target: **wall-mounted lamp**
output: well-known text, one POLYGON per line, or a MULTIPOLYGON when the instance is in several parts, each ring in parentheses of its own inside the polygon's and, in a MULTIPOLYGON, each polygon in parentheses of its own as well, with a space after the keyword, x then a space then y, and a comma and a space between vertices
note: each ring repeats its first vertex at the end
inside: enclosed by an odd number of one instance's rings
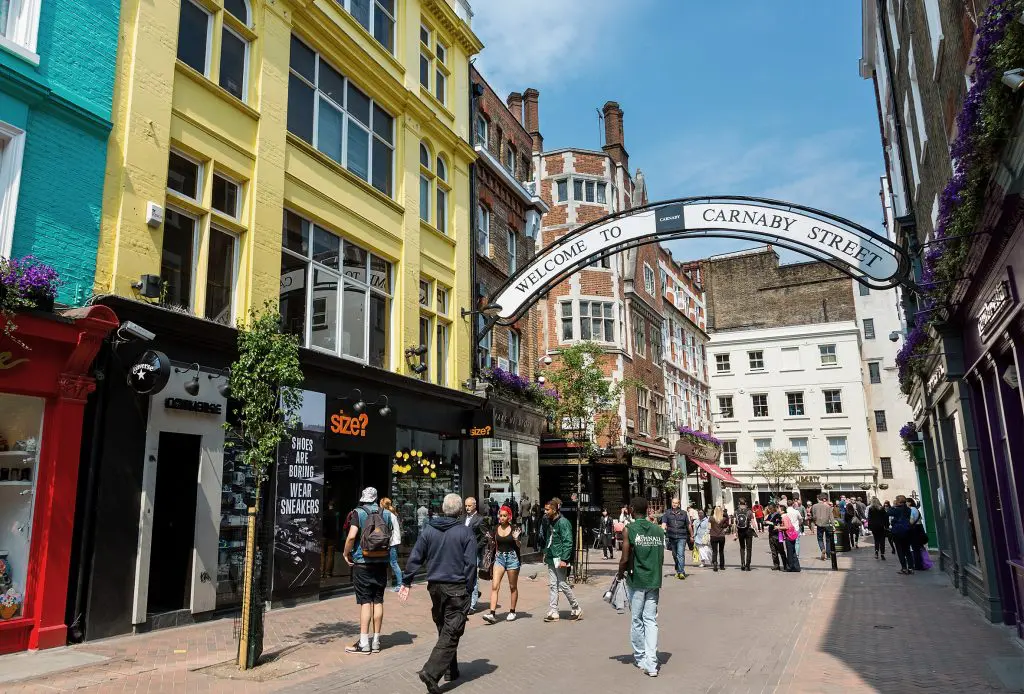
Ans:
POLYGON ((230 397, 230 390, 229 377, 221 374, 208 374, 208 379, 212 380, 215 379, 223 379, 216 387, 217 391, 222 397, 226 399, 230 397))
POLYGON ((380 396, 385 400, 385 404, 379 411, 379 415, 382 417, 386 417, 390 415, 392 411, 389 405, 389 398, 385 395, 380 396))
POLYGON ((418 375, 422 374, 428 370, 428 366, 424 363, 413 363, 413 359, 424 356, 428 350, 427 345, 419 344, 421 345, 412 346, 405 348, 404 355, 408 366, 414 373, 418 375))
POLYGON ((470 316, 480 314, 489 317, 495 316, 501 312, 502 308, 499 304, 490 304, 478 310, 473 310, 462 308, 461 311, 461 317, 464 319, 470 316))
POLYGON ((358 393, 358 398, 353 405, 352 408, 355 413, 360 413, 364 410, 366 406, 366 402, 364 400, 360 389, 356 388, 354 392, 358 393))
POLYGON ((193 396, 198 395, 200 388, 199 379, 200 367, 198 363, 194 363, 193 365, 186 369, 175 368, 175 373, 187 373, 194 368, 196 372, 190 380, 184 385, 184 389, 188 395, 193 396))
POLYGON ((1018 91, 1024 83, 1024 69, 1020 68, 1016 68, 1004 72, 1001 78, 1002 83, 1014 92, 1018 91))

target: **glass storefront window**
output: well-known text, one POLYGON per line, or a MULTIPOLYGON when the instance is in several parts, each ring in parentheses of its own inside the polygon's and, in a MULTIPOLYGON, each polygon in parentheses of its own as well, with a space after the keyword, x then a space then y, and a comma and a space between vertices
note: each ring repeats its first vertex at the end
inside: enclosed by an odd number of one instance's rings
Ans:
POLYGON ((402 545, 408 547, 414 544, 421 530, 431 518, 441 513, 441 503, 448 493, 461 493, 461 467, 460 440, 443 440, 435 433, 399 428, 397 432, 397 443, 396 452, 402 452, 402 459, 395 458, 392 462, 391 498, 398 514, 402 530, 402 545))
POLYGON ((248 518, 248 508, 255 505, 255 480, 251 467, 243 464, 241 460, 243 451, 240 439, 226 436, 225 445, 223 459, 220 536, 218 546, 218 558, 216 608, 239 605, 242 599, 245 547, 248 518))
POLYGON ((0 394, 0 489, 0 620, 23 616, 31 541, 31 532, 42 425, 45 401, 41 398, 4 394, 0 394))

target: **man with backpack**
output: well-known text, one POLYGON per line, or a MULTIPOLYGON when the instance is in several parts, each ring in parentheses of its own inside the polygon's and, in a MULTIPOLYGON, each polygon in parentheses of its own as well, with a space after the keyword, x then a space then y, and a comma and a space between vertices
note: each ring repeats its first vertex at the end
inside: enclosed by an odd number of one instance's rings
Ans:
POLYGON ((748 508, 746 499, 740 499, 739 506, 734 518, 734 524, 736 532, 734 540, 740 542, 741 571, 750 571, 753 539, 756 535, 755 525, 756 521, 753 512, 748 508))
POLYGON ((367 654, 380 652, 380 635, 383 619, 383 599, 387 581, 387 570, 390 559, 390 544, 392 535, 393 519, 389 511, 381 509, 377 503, 377 489, 368 486, 361 494, 359 504, 349 516, 351 522, 345 544, 343 557, 352 569, 352 579, 357 603, 360 608, 360 634, 358 643, 347 647, 345 652, 367 654))

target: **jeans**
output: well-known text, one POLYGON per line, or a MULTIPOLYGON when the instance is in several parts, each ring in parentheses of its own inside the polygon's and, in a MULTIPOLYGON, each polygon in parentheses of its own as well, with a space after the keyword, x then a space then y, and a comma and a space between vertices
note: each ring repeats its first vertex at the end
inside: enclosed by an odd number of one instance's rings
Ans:
POLYGON ((749 568, 751 560, 753 540, 753 532, 749 531, 738 531, 738 540, 740 551, 741 561, 740 559, 741 568, 749 568))
POLYGON ((685 537, 681 538, 668 538, 669 547, 672 551, 675 569, 675 573, 685 575, 685 561, 687 552, 688 538, 685 537))
POLYGON ((874 545, 875 553, 883 556, 885 555, 886 541, 886 534, 884 528, 877 527, 872 529, 872 536, 874 540, 874 545))
POLYGON ((799 554, 798 543, 799 539, 795 540, 790 540, 787 538, 785 542, 786 546, 786 553, 788 562, 787 570, 792 571, 800 571, 799 554))
POLYGON ((557 613, 559 597, 559 592, 564 593, 572 609, 579 609, 579 603, 570 586, 566 579, 568 568, 554 568, 551 564, 547 564, 549 588, 549 604, 550 612, 557 613))
POLYGON ((774 567, 779 568, 785 568, 787 563, 784 543, 780 543, 775 532, 769 534, 769 546, 774 567))
POLYGON ((465 583, 429 583, 427 588, 432 604, 431 614, 438 633, 438 639, 422 670, 436 681, 440 679, 449 669, 457 669, 457 650, 460 639, 464 632, 467 619, 468 597, 465 583))
POLYGON ((826 532, 828 531, 828 527, 819 525, 816 529, 817 536, 817 540, 820 552, 824 553, 827 551, 826 540, 826 532))
POLYGON ((658 631, 657 618, 659 594, 659 589, 641 590, 634 590, 627 587, 627 591, 631 612, 631 622, 630 637, 635 661, 638 666, 648 672, 656 671, 658 666, 657 648, 658 642, 658 631))
POLYGON ((724 568, 724 555, 725 537, 711 537, 712 561, 712 567, 716 566, 719 568, 724 568))
POLYGON ((390 547, 389 556, 390 564, 395 581, 394 587, 397 589, 401 584, 403 575, 398 560, 398 545, 394 545, 390 547))
POLYGON ((474 572, 474 580, 472 592, 470 599, 470 611, 475 610, 479 599, 479 574, 478 570, 479 566, 479 556, 477 562, 477 568, 474 572))

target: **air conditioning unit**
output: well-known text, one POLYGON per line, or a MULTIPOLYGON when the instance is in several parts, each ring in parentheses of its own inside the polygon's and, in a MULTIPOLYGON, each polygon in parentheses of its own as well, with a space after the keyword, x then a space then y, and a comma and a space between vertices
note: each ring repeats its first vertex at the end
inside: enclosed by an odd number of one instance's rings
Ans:
POLYGON ((635 424, 633 419, 629 418, 626 419, 626 424, 627 428, 635 428, 635 424))
POLYGON ((496 362, 497 368, 507 371, 509 370, 510 366, 509 360, 505 358, 497 357, 496 362))

